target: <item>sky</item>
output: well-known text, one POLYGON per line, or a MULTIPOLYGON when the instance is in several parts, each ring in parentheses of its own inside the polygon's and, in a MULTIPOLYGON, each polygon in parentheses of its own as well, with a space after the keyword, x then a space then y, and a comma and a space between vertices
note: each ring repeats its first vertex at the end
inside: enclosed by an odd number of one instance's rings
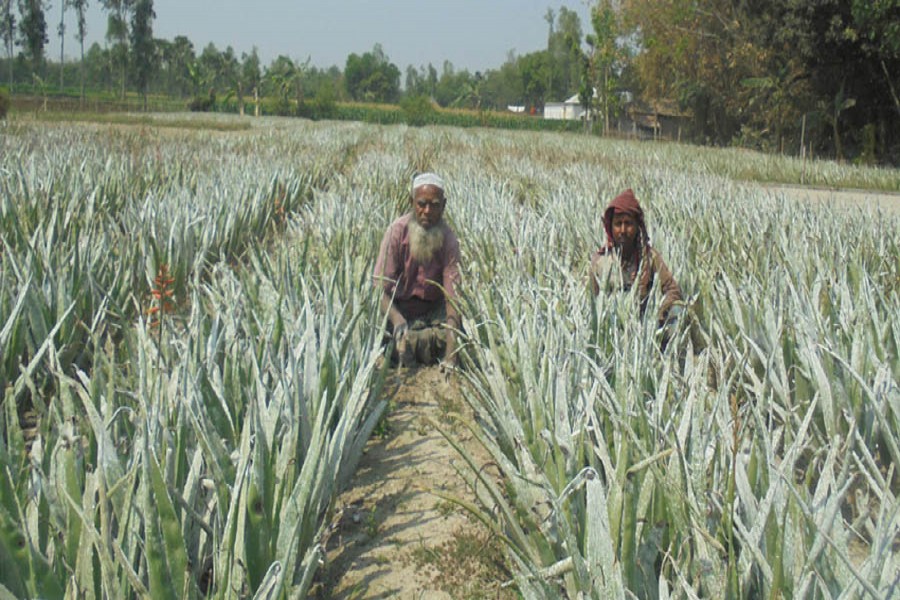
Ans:
MULTIPOLYGON (((379 42, 389 59, 403 72, 409 64, 418 67, 431 63, 440 70, 445 60, 449 60, 456 70, 482 71, 497 68, 505 62, 510 51, 518 55, 546 48, 548 25, 545 18, 548 7, 556 11, 562 6, 578 12, 584 33, 589 25, 590 2, 586 0, 369 0, 155 0, 154 37, 171 40, 178 35, 185 35, 192 41, 197 54, 212 41, 220 51, 231 45, 238 57, 256 47, 264 66, 281 54, 299 62, 310 58, 312 66, 326 68, 335 65, 343 69, 349 53, 363 54, 379 42)), ((106 15, 100 8, 100 0, 89 0, 86 49, 94 42, 105 43, 106 15)), ((60 43, 57 28, 60 18, 60 0, 50 0, 47 16, 49 41, 47 57, 59 61, 60 43)), ((69 8, 66 17, 65 53, 69 60, 76 58, 79 52, 74 15, 69 8)))

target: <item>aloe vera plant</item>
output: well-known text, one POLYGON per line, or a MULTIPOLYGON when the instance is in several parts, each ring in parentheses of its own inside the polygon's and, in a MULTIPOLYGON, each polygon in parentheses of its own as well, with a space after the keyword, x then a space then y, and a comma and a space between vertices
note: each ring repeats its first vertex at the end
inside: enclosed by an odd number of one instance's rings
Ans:
MULTIPOLYGON (((753 172, 790 180, 798 165, 752 155, 565 135, 262 120, 249 131, 218 133, 17 124, 0 136, 0 556, 0 593, 34 597, 302 597, 309 594, 324 555, 320 544, 330 502, 346 483, 381 412, 380 317, 370 274, 383 229, 405 205, 413 171, 438 169, 448 183, 448 217, 463 243, 464 395, 480 418, 466 427, 488 449, 496 469, 470 461, 474 498, 458 500, 507 544, 515 585, 525 598, 888 597, 899 592, 897 463, 900 458, 900 255, 897 214, 811 204, 738 181, 753 172), (689 315, 662 351, 654 320, 642 318, 629 294, 590 298, 586 276, 590 252, 604 240, 599 220, 605 201, 632 186, 649 212, 650 233, 687 294, 689 315), (162 264, 171 276, 171 312, 148 314, 162 264)), ((896 172, 814 162, 805 167, 812 181, 867 181, 871 187, 896 188, 896 172)))

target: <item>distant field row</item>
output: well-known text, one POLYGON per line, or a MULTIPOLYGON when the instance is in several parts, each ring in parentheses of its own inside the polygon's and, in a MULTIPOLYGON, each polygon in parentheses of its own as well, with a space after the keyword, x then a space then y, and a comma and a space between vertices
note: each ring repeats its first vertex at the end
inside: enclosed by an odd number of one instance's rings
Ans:
MULTIPOLYGON (((640 142, 651 146, 647 152, 672 161, 671 167, 725 177, 732 180, 776 184, 799 185, 835 189, 870 190, 900 193, 900 168, 869 167, 763 153, 736 148, 720 149, 672 143, 640 142)), ((43 104, 39 98, 23 99, 18 97, 12 119, 22 121, 34 120, 54 122, 90 122, 129 125, 154 125, 189 129, 240 130, 252 127, 256 120, 248 116, 241 120, 220 117, 238 112, 235 104, 225 113, 184 113, 184 102, 167 100, 161 104, 158 99, 150 103, 151 109, 165 112, 146 114, 140 112, 140 103, 136 98, 124 103, 105 100, 86 105, 86 111, 80 108, 77 99, 51 99, 49 111, 38 110, 43 104)), ((580 123, 550 122, 528 117, 459 110, 441 110, 440 125, 516 129, 565 129, 574 135, 580 134, 580 123)), ((401 125, 405 119, 399 107, 367 104, 338 104, 333 119, 401 125)), ((248 115, 252 110, 252 105, 248 104, 248 115)))

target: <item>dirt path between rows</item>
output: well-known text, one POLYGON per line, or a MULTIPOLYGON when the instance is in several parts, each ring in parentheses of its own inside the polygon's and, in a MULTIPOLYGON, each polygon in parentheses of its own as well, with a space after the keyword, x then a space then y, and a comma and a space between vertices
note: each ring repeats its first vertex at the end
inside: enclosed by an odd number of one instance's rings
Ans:
POLYGON ((506 568, 503 548, 480 522, 438 494, 474 501, 474 494, 454 467, 467 468, 460 456, 433 425, 445 430, 471 453, 480 467, 490 462, 485 451, 458 420, 471 421, 471 412, 460 393, 458 379, 448 379, 435 367, 408 370, 402 369, 392 372, 383 392, 392 400, 385 417, 386 427, 371 438, 350 488, 338 497, 326 545, 326 563, 322 580, 313 595, 318 598, 350 599, 391 598, 515 598, 514 592, 500 586, 512 577, 506 568))

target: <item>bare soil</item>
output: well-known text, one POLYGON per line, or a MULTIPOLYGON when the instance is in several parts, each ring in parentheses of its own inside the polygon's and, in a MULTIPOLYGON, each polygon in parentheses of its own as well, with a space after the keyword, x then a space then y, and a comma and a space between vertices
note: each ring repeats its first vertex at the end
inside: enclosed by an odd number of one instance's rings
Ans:
POLYGON ((512 577, 505 565, 504 549, 482 524, 444 497, 455 497, 474 502, 474 494, 456 470, 469 468, 440 432, 439 427, 464 446, 480 467, 488 463, 488 455, 459 421, 471 421, 472 415, 461 394, 456 376, 445 377, 435 366, 410 370, 398 369, 391 374, 384 393, 392 400, 384 421, 369 443, 350 488, 338 497, 326 545, 326 564, 323 577, 314 591, 314 597, 342 599, 373 598, 514 598, 514 592, 501 586, 512 577))

